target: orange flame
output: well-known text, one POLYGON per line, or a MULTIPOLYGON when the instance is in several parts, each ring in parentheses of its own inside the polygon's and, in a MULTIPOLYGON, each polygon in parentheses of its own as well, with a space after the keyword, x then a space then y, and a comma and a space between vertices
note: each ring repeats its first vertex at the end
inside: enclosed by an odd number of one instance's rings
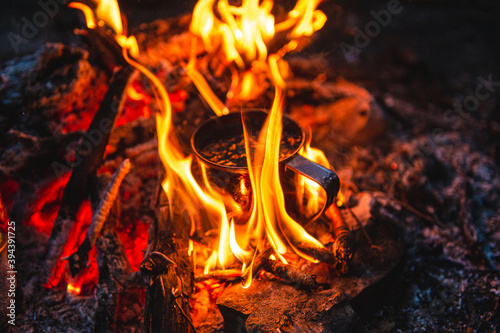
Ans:
POLYGON ((67 290, 68 292, 73 294, 78 295, 81 293, 81 285, 69 283, 67 286, 67 290))
MULTIPOLYGON (((207 51, 215 54, 221 48, 228 63, 234 62, 241 71, 238 75, 233 74, 233 83, 228 95, 233 93, 235 82, 242 82, 241 95, 242 99, 250 99, 252 95, 252 86, 256 81, 251 71, 246 69, 248 64, 254 62, 266 63, 270 77, 275 86, 275 98, 265 126, 260 133, 258 149, 251 153, 248 135, 243 121, 247 162, 253 196, 252 212, 247 223, 242 225, 231 222, 229 235, 223 227, 218 242, 224 242, 225 237, 229 237, 230 248, 235 257, 242 262, 244 268, 251 265, 257 249, 262 250, 266 241, 272 246, 279 260, 286 262, 283 256, 289 246, 295 253, 311 261, 317 261, 299 249, 303 247, 312 248, 323 248, 322 244, 311 236, 295 221, 286 213, 283 192, 279 179, 279 151, 282 127, 281 121, 283 110, 285 82, 280 69, 284 67, 282 57, 285 53, 296 48, 298 38, 309 35, 323 26, 326 18, 323 13, 315 9, 320 1, 311 1, 299 0, 285 21, 275 25, 274 18, 271 13, 273 1, 243 0, 241 7, 231 6, 227 0, 200 0, 195 8, 190 28, 192 33, 201 38, 207 51), (278 53, 269 55, 265 43, 270 41, 274 36, 275 31, 288 31, 289 42, 281 48, 278 53)), ((191 57, 187 72, 203 96, 214 97, 207 83, 195 76, 195 57, 191 57)), ((320 187, 303 178, 302 183, 306 199, 312 199, 320 187)), ((316 160, 321 160, 320 152, 312 149, 308 144, 301 153, 316 160)), ((319 206, 319 202, 312 200, 307 211, 319 206)), ((248 280, 243 282, 244 288, 251 284, 251 273, 248 280)), ((221 104, 218 100, 219 105, 214 111, 221 116, 221 104)), ((219 248, 218 257, 222 256, 219 248)))
MULTIPOLYGON (((219 267, 225 267, 236 259, 242 262, 243 268, 251 267, 257 250, 263 250, 267 243, 274 249, 276 258, 286 263, 284 255, 289 249, 306 259, 313 262, 317 261, 300 248, 323 248, 322 244, 306 232, 303 227, 289 216, 285 209, 284 196, 279 177, 279 153, 281 137, 283 108, 286 84, 280 69, 285 68, 282 56, 297 47, 297 38, 310 35, 324 24, 325 18, 324 14, 315 9, 319 2, 299 0, 286 20, 276 25, 272 14, 273 0, 243 0, 241 7, 233 6, 226 0, 200 0, 194 10, 190 31, 202 39, 207 51, 214 53, 222 49, 226 62, 235 64, 239 70, 233 72, 233 79, 244 84, 245 95, 249 96, 253 79, 250 71, 244 71, 254 61, 264 64, 275 87, 275 97, 267 121, 262 130, 255 151, 251 152, 248 134, 244 129, 245 146, 253 200, 252 210, 248 222, 237 225, 227 211, 237 212, 237 205, 209 187, 203 167, 202 172, 206 185, 203 189, 191 172, 192 157, 184 154, 177 141, 172 122, 172 109, 168 94, 161 81, 146 68, 131 58, 138 54, 136 38, 123 35, 123 29, 116 0, 102 0, 98 2, 97 18, 115 31, 115 38, 122 47, 125 60, 149 79, 155 88, 160 111, 156 116, 159 154, 166 173, 162 186, 172 206, 184 206, 192 235, 197 227, 205 230, 219 228, 219 237, 209 256, 205 256, 205 273, 219 267), (268 55, 266 44, 274 37, 275 31, 288 31, 289 41, 275 54, 268 55)), ((206 81, 196 68, 196 57, 192 56, 186 67, 186 72, 218 116, 228 113, 228 109, 211 90, 206 81)), ((315 151, 307 146, 302 153, 308 156, 315 151)), ((93 20, 87 16, 94 16, 86 13, 87 25, 91 28, 93 20)), ((189 252, 196 256, 196 250, 191 241, 189 252)), ((243 284, 245 288, 251 284, 251 275, 243 284)), ((241 192, 247 191, 246 185, 241 183, 241 192)))
POLYGON ((103 26, 105 25, 111 28, 115 33, 114 37, 118 44, 124 49, 128 49, 132 56, 137 56, 139 53, 138 45, 134 36, 127 37, 123 33, 124 31, 119 8, 117 0, 97 0, 97 6, 95 13, 85 4, 77 2, 72 2, 67 5, 71 8, 76 8, 81 10, 85 16, 87 27, 90 29, 95 29, 98 25, 103 26), (97 16, 98 22, 96 19, 97 16))
MULTIPOLYGON (((297 40, 304 36, 308 36, 323 26, 326 20, 325 14, 316 8, 322 0, 299 0, 286 19, 275 25, 275 18, 271 13, 274 4, 272 0, 243 0, 240 6, 230 5, 228 0, 200 0, 195 7, 193 14, 190 30, 194 35, 200 37, 207 51, 215 55, 222 52, 228 65, 234 63, 240 71, 239 77, 233 76, 232 88, 228 91, 227 98, 232 98, 234 94, 234 86, 239 82, 243 83, 239 97, 243 100, 250 100, 256 97, 256 89, 252 92, 251 85, 257 82, 252 71, 245 71, 250 67, 254 69, 261 68, 260 63, 266 63, 268 59, 268 51, 265 43, 274 42, 275 32, 285 32, 289 41, 277 53, 284 53, 293 50, 297 47, 297 40)), ((196 70, 196 58, 193 54, 186 70, 195 85, 217 115, 226 114, 223 104, 213 93, 203 77, 196 70)))

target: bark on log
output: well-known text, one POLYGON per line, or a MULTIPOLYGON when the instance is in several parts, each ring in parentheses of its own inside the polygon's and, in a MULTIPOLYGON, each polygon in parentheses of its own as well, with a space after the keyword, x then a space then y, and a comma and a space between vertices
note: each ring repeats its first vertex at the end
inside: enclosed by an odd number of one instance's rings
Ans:
MULTIPOLYGON (((128 286, 130 278, 132 275, 132 269, 127 257, 124 247, 118 235, 115 230, 120 215, 119 210, 119 202, 113 200, 113 206, 110 213, 106 217, 101 229, 100 236, 95 239, 96 255, 99 277, 95 295, 97 304, 94 320, 94 333, 104 333, 117 332, 116 321, 117 323, 117 310, 120 304, 120 295, 128 286)), ((90 183, 90 198, 92 209, 94 213, 101 208, 103 200, 106 200, 110 183, 114 183, 112 178, 110 182, 110 178, 102 174, 90 183)), ((117 176, 118 170, 113 177, 117 176)))
POLYGON ((146 291, 146 302, 144 318, 145 331, 157 333, 164 332, 175 333, 188 332, 190 328, 194 331, 190 315, 190 306, 188 301, 194 290, 194 277, 190 260, 187 254, 189 239, 190 225, 183 217, 179 209, 182 205, 169 203, 162 191, 160 195, 160 202, 157 217, 150 230, 150 243, 144 260, 141 266, 141 273, 149 285, 146 291), (161 253, 176 264, 171 264, 151 255, 153 251, 161 253))
MULTIPOLYGON (((120 295, 127 287, 126 282, 132 273, 132 269, 126 255, 123 245, 120 240, 118 234, 113 230, 111 226, 107 225, 107 229, 96 242, 96 250, 99 273, 99 281, 96 292, 97 306, 95 314, 95 320, 94 333, 103 333, 116 332, 116 318, 120 295)), ((109 219, 106 224, 113 223, 109 219)))

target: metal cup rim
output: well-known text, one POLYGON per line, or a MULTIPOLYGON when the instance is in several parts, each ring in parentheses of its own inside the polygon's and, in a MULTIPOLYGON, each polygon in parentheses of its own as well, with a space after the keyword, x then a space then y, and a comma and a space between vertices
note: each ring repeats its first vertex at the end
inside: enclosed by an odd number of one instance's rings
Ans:
MULTIPOLYGON (((198 159, 211 166, 212 167, 225 171, 228 171, 240 173, 248 173, 248 167, 236 166, 228 166, 219 164, 215 162, 211 161, 206 158, 200 153, 195 145, 195 138, 198 133, 209 123, 215 121, 216 119, 220 120, 224 117, 233 116, 236 112, 230 112, 228 114, 220 116, 215 116, 208 119, 199 125, 191 137, 190 141, 192 150, 198 159)), ((305 142, 305 132, 302 126, 300 126, 297 122, 287 115, 283 114, 283 118, 285 118, 296 126, 300 131, 301 137, 301 141, 298 147, 291 153, 287 156, 279 160, 279 163, 285 163, 289 160, 296 155, 303 146, 305 142)), ((270 113, 264 109, 244 109, 237 112, 242 113, 259 112, 267 114, 270 113)))

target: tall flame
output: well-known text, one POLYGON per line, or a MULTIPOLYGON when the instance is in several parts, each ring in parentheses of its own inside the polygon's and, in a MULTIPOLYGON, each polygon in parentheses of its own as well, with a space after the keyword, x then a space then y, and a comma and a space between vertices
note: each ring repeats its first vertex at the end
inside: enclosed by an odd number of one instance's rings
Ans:
MULTIPOLYGON (((268 50, 266 44, 273 42, 277 44, 274 38, 276 32, 281 32, 287 35, 288 41, 278 53, 285 53, 297 47, 297 40, 304 36, 309 36, 315 31, 321 29, 326 21, 326 15, 316 8, 322 0, 298 0, 294 8, 283 22, 275 24, 275 19, 271 12, 274 4, 272 0, 243 0, 240 6, 230 5, 228 0, 200 0, 195 7, 190 27, 190 31, 196 36, 200 37, 206 50, 215 56, 222 52, 224 59, 228 65, 235 64, 239 71, 237 75, 232 75, 232 85, 226 97, 232 98, 234 94, 234 88, 239 82, 243 83, 242 90, 239 96, 242 100, 249 100, 255 97, 255 83, 253 90, 249 88, 249 84, 257 81, 252 77, 254 69, 257 73, 268 67, 268 50)), ((202 76, 196 70, 196 59, 194 53, 186 69, 188 75, 217 115, 227 114, 227 110, 214 94, 202 76)))
MULTIPOLYGON (((265 63, 275 87, 275 97, 266 123, 259 138, 257 148, 252 154, 249 137, 243 120, 244 133, 247 162, 253 195, 252 210, 248 223, 242 225, 231 223, 229 238, 230 247, 236 258, 242 262, 244 267, 251 266, 257 250, 263 250, 267 241, 281 261, 287 262, 283 255, 289 246, 296 253, 310 261, 317 261, 300 248, 320 248, 324 246, 311 236, 286 212, 283 193, 279 176, 279 152, 281 137, 285 82, 280 71, 283 54, 296 48, 298 38, 309 35, 323 26, 326 18, 323 13, 315 9, 320 1, 311 1, 299 0, 284 22, 275 25, 272 13, 273 1, 243 0, 241 7, 232 6, 225 0, 200 0, 195 8, 191 25, 191 33, 201 37, 207 51, 215 53, 221 48, 226 61, 235 63, 240 70, 238 75, 233 75, 233 85, 237 82, 242 82, 242 93, 246 96, 251 96, 252 72, 245 69, 253 62, 265 63), (278 53, 269 55, 265 43, 270 41, 274 36, 275 31, 288 31, 289 41, 278 53)), ((207 83, 192 75, 196 72, 193 56, 188 66, 188 73, 203 96, 214 98, 207 83)), ((318 185, 303 178, 301 187, 307 200, 319 193, 318 185)), ((308 145, 301 152, 305 156, 320 155, 308 145)), ((307 208, 310 211, 319 206, 318 200, 311 200, 307 208)), ((245 287, 250 286, 252 274, 248 274, 249 279, 243 282, 245 287)), ((226 236, 221 229, 220 242, 226 236)), ((222 113, 215 110, 218 115, 222 113)))
MULTIPOLYGON (((191 26, 191 31, 202 39, 207 51, 212 52, 222 49, 226 62, 235 64, 238 69, 233 71, 233 79, 245 83, 247 91, 253 81, 246 69, 255 60, 268 68, 269 76, 275 87, 275 96, 269 115, 258 139, 258 146, 251 151, 249 137, 243 120, 246 154, 252 193, 252 209, 248 222, 236 224, 228 214, 229 207, 233 215, 238 213, 238 205, 211 188, 206 180, 205 170, 201 168, 205 181, 205 186, 199 185, 191 171, 192 156, 186 156, 178 144, 172 122, 172 109, 168 94, 160 80, 145 67, 133 59, 139 52, 135 36, 125 36, 118 5, 116 0, 99 0, 95 14, 81 3, 71 3, 70 7, 79 8, 84 12, 88 27, 92 29, 99 25, 108 25, 115 33, 115 39, 122 47, 125 60, 149 79, 154 86, 160 110, 156 116, 159 154, 166 173, 162 186, 171 204, 182 204, 188 214, 191 235, 197 229, 207 230, 214 228, 219 228, 219 238, 210 255, 205 257, 205 273, 217 267, 226 267, 236 259, 242 262, 243 270, 248 267, 252 270, 252 264, 258 250, 262 251, 268 245, 274 249, 274 257, 286 263, 284 255, 290 249, 307 260, 317 261, 301 249, 323 248, 322 244, 306 232, 303 227, 287 213, 279 175, 279 154, 281 138, 283 109, 286 84, 279 69, 284 67, 282 57, 287 51, 295 49, 299 37, 309 35, 321 28, 326 19, 323 13, 315 9, 320 1, 299 0, 294 8, 283 22, 276 24, 272 14, 273 0, 243 0, 240 7, 230 5, 228 0, 200 0, 194 10, 191 26), (276 31, 287 31, 289 40, 277 53, 268 55, 266 44, 272 40, 276 31)), ((201 74, 196 69, 196 60, 193 56, 186 67, 186 72, 218 115, 227 114, 228 110, 212 91, 201 74)), ((304 180, 304 189, 311 197, 318 189, 304 180)), ((301 153, 309 156, 315 152, 307 145, 301 153)), ((247 288, 251 282, 251 273, 243 285, 247 288)), ((241 182, 241 193, 247 193, 246 185, 241 182)), ((191 241, 189 252, 196 254, 191 241)))

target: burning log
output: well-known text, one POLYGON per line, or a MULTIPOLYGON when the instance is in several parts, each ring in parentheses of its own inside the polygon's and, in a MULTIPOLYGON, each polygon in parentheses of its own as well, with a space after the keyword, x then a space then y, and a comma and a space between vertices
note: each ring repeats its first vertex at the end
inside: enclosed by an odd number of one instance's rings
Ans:
POLYGON ((99 236, 113 204, 118 194, 118 190, 123 179, 130 169, 130 162, 127 158, 120 166, 118 170, 114 174, 104 192, 97 208, 94 213, 91 224, 87 232, 85 239, 79 247, 76 253, 73 254, 68 258, 69 262, 69 271, 74 278, 86 265, 88 258, 88 253, 94 245, 98 236, 99 236))
POLYGON ((150 229, 150 238, 148 248, 145 255, 145 259, 141 264, 141 272, 144 280, 148 282, 146 290, 146 301, 144 317, 145 332, 186 332, 188 327, 194 329, 190 315, 189 299, 194 290, 194 278, 191 264, 187 252, 189 240, 189 224, 184 223, 183 215, 177 209, 180 205, 169 203, 163 191, 159 196, 160 203, 156 219, 150 229))
POLYGON ((95 294, 97 305, 94 320, 94 332, 99 333, 112 332, 116 332, 117 311, 120 305, 120 296, 123 291, 130 286, 132 274, 132 269, 126 255, 123 245, 114 229, 117 223, 117 214, 106 214, 105 210, 109 211, 115 200, 117 190, 122 179, 128 171, 130 166, 126 159, 113 176, 110 182, 104 191, 99 191, 97 183, 92 192, 103 192, 102 196, 97 193, 91 197, 92 205, 94 208, 94 222, 91 226, 84 242, 78 250, 82 249, 86 243, 95 243, 99 276, 97 288, 95 294), (102 232, 96 231, 102 228, 102 232), (102 235, 97 237, 99 233, 102 235))
POLYGON ((268 261, 270 256, 274 250, 270 247, 264 251, 257 256, 256 257, 253 262, 253 265, 249 265, 245 270, 242 275, 242 279, 243 281, 247 281, 247 279, 256 277, 260 270, 264 268, 268 261))
MULTIPOLYGON (((296 284, 298 288, 311 289, 316 289, 318 286, 314 276, 290 265, 287 265, 275 260, 269 258, 273 251, 272 247, 269 247, 255 258, 254 262, 252 267, 248 267, 241 276, 241 280, 245 281, 249 278, 251 273, 255 278, 262 269, 278 277, 292 282, 296 284)), ((223 274, 215 274, 215 278, 225 278, 229 275, 228 271, 224 271, 223 274)))
POLYGON ((63 248, 68 238, 78 210, 82 202, 89 192, 89 180, 91 176, 95 174, 97 170, 102 163, 105 150, 113 124, 120 111, 120 101, 128 81, 131 71, 127 66, 116 71, 110 82, 108 90, 87 132, 87 136, 92 136, 96 133, 101 134, 101 140, 96 141, 95 146, 90 145, 88 141, 83 141, 76 150, 85 156, 74 169, 64 191, 58 215, 54 223, 53 229, 46 247, 41 276, 47 283, 62 253, 63 248))
POLYGON ((89 47, 92 51, 93 56, 95 57, 96 61, 100 62, 111 72, 118 66, 126 67, 127 64, 122 54, 122 48, 117 43, 113 36, 113 35, 107 33, 104 29, 98 27, 94 29, 78 30, 76 32, 89 47))

